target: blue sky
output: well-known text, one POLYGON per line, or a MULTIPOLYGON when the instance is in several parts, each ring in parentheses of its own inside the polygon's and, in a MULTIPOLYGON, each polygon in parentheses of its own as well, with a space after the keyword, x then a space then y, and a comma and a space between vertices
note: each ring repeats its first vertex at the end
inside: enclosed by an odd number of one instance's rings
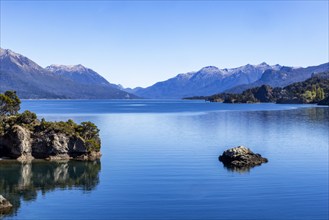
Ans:
POLYGON ((198 70, 205 66, 212 65, 222 68, 229 68, 248 64, 258 64, 264 61, 270 64, 279 64, 291 66, 309 66, 328 62, 328 27, 328 1, 169 1, 42 1, 1 1, 1 47, 23 54, 44 67, 53 64, 80 64, 93 69, 102 75, 111 82, 121 84, 127 87, 148 86, 158 81, 162 81, 181 73, 198 70))

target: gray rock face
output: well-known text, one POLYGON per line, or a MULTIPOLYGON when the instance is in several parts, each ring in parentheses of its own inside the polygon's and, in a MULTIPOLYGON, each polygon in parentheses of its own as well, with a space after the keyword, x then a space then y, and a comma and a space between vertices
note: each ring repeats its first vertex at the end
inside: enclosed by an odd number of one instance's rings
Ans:
POLYGON ((12 204, 6 199, 1 195, 0 196, 0 214, 6 213, 12 208, 12 204))
POLYGON ((239 146, 227 150, 223 152, 223 153, 220 157, 219 155, 219 160, 225 164, 223 165, 225 165, 231 168, 246 168, 253 167, 269 161, 265 158, 263 158, 260 154, 256 154, 251 151, 250 149, 243 146, 239 146))
POLYGON ((75 139, 73 138, 71 138, 68 146, 69 147, 69 151, 83 154, 88 152, 87 151, 87 150, 83 139, 79 137, 75 139))
POLYGON ((31 160, 35 158, 54 160, 68 160, 74 158, 81 160, 88 160, 99 159, 101 155, 100 153, 96 154, 93 152, 88 152, 87 144, 84 139, 80 137, 67 135, 62 133, 32 133, 27 129, 23 127, 18 125, 14 125, 7 133, 5 136, 0 136, 0 145, 1 153, 0 157, 8 157, 16 159, 23 161, 31 160))
POLYGON ((26 158, 32 158, 31 144, 32 144, 29 130, 23 128, 23 127, 16 125, 15 124, 12 128, 0 142, 1 144, 7 146, 11 146, 6 148, 6 151, 9 157, 20 158, 23 160, 26 158))

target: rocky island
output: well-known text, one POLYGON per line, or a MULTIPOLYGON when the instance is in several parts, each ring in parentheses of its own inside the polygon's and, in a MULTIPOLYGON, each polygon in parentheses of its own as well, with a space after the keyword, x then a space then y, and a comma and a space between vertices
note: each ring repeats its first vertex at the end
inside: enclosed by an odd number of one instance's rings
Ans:
POLYGON ((260 165, 263 163, 267 163, 269 161, 268 160, 260 155, 253 152, 248 148, 244 146, 238 146, 224 151, 219 157, 219 159, 227 168, 240 171, 246 171, 253 167, 260 165))
POLYGON ((7 91, 3 94, 0 94, 0 158, 5 158, 16 159, 20 161, 29 161, 33 159, 64 160, 72 159, 83 160, 93 160, 97 159, 101 156, 100 151, 101 143, 99 135, 99 130, 96 125, 91 122, 83 122, 77 125, 73 120, 54 122, 49 122, 44 119, 39 120, 34 112, 26 111, 19 113, 21 102, 14 91, 7 91))

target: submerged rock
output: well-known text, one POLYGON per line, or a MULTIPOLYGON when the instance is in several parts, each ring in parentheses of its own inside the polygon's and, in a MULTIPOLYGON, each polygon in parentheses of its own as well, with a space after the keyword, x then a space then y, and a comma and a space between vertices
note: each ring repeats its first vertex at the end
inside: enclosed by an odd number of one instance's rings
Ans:
POLYGON ((268 161, 267 159, 262 157, 260 154, 256 154, 254 153, 248 148, 244 146, 239 146, 227 150, 223 152, 223 153, 220 157, 219 155, 219 160, 227 167, 234 170, 237 169, 247 170, 252 167, 259 165, 263 163, 267 163, 268 161))
POLYGON ((12 204, 6 199, 1 195, 0 196, 0 212, 1 214, 6 213, 12 208, 12 204))

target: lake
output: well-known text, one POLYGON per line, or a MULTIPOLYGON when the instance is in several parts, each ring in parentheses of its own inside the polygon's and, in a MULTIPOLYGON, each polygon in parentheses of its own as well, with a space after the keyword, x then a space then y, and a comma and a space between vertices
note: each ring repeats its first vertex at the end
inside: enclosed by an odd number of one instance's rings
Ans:
POLYGON ((232 104, 212 103, 201 101, 161 100, 23 100, 22 110, 28 109, 49 120, 59 120, 92 121, 99 127, 102 141, 102 157, 100 161, 90 162, 73 161, 66 163, 36 161, 31 164, 24 164, 1 161, 0 166, 0 194, 4 194, 15 206, 14 212, 4 219, 137 219, 143 220, 152 219, 238 219, 328 219, 328 176, 329 108, 310 105, 244 104, 232 104), (232 170, 225 168, 217 158, 225 149, 244 144, 270 161, 249 170, 232 170))

